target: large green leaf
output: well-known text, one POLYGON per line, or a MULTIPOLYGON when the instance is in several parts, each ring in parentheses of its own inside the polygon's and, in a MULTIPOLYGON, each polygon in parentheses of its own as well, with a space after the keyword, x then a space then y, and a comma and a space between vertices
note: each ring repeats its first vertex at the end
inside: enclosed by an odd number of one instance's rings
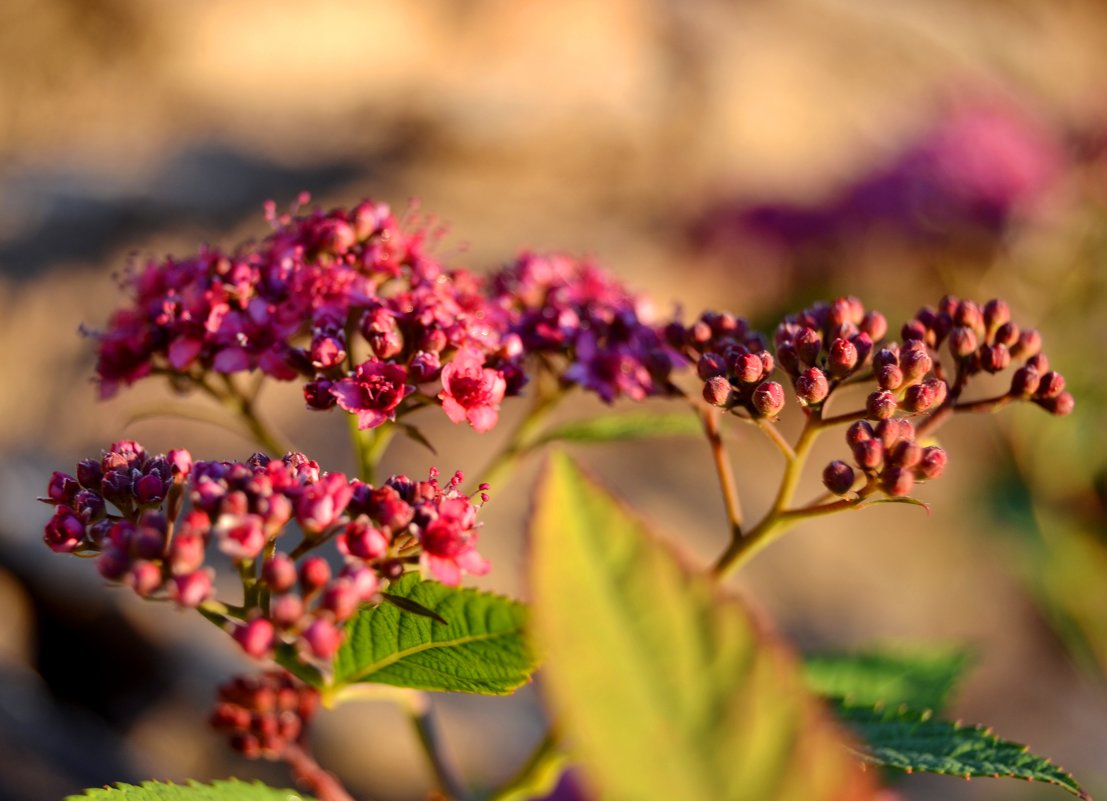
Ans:
POLYGON ((582 443, 597 443, 668 436, 694 436, 702 433, 701 424, 695 416, 689 413, 679 414, 659 414, 631 413, 605 415, 587 419, 567 422, 554 427, 544 432, 527 446, 531 449, 550 442, 567 441, 582 443))
POLYGON ((974 777, 1017 778, 1054 784, 1083 799, 1090 799, 1069 774, 1046 759, 1029 753, 1026 746, 998 738, 989 729, 935 719, 929 713, 905 708, 864 707, 840 705, 837 711, 841 718, 854 729, 867 745, 857 753, 866 762, 907 772, 926 772, 970 778, 974 777))
POLYGON ((523 604, 498 595, 467 588, 452 588, 433 581, 423 581, 413 572, 392 583, 387 592, 398 599, 408 600, 448 622, 402 609, 395 603, 383 603, 375 607, 365 607, 346 625, 346 638, 334 661, 334 682, 338 686, 362 681, 416 689, 505 695, 527 681, 536 666, 522 634, 527 612, 523 604))
POLYGON ((247 783, 236 780, 217 781, 210 785, 190 781, 186 786, 150 781, 144 782, 139 786, 120 783, 113 787, 86 790, 82 795, 69 796, 66 801, 165 801, 315 801, 311 797, 292 790, 271 788, 256 782, 247 783))
POLYGON ((541 484, 533 520, 531 567, 533 634, 545 662, 544 683, 567 740, 606 798, 628 801, 707 799, 714 801, 809 801, 871 798, 869 780, 842 744, 847 737, 803 687, 798 668, 786 651, 758 631, 739 602, 720 593, 712 581, 684 567, 605 492, 583 477, 566 456, 554 454, 541 484))
POLYGON ((804 675, 808 687, 816 693, 841 700, 850 705, 872 706, 879 703, 888 706, 906 705, 913 708, 939 711, 943 709, 954 686, 970 660, 966 651, 950 648, 890 648, 847 654, 826 654, 810 655, 804 658, 804 675))

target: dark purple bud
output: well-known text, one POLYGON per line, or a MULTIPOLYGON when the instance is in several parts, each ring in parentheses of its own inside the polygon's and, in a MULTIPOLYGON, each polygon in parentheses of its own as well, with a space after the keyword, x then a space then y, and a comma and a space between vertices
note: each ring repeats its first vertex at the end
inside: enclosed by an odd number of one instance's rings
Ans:
POLYGON ((418 384, 436 380, 441 372, 441 359, 438 352, 428 351, 421 351, 413 357, 408 374, 411 380, 418 384))
POLYGON ((949 316, 953 315, 960 302, 960 301, 954 294, 945 294, 940 300, 938 306, 939 313, 949 316))
POLYGON ((701 380, 706 381, 712 378, 725 375, 727 373, 725 360, 720 354, 713 352, 707 352, 702 355, 697 363, 697 374, 701 380))
POLYGON ((1059 416, 1064 416, 1069 414, 1075 409, 1075 400, 1071 393, 1067 392, 1062 392, 1061 394, 1051 398, 1035 399, 1034 402, 1050 413, 1059 416))
POLYGON ((149 521, 143 520, 131 538, 131 546, 135 555, 144 559, 160 559, 165 555, 166 539, 166 531, 164 526, 159 526, 156 520, 152 519, 149 521))
POLYGON ((921 479, 934 479, 939 477, 944 470, 947 462, 947 454, 942 448, 935 446, 931 446, 923 449, 921 459, 916 467, 916 476, 921 479))
POLYGON ((834 340, 830 348, 827 362, 828 370, 831 376, 837 379, 845 378, 858 364, 858 353, 853 343, 848 340, 839 338, 834 340))
POLYGON ((793 340, 796 356, 801 364, 810 367, 816 365, 822 346, 822 339, 820 334, 812 328, 803 328, 796 335, 793 340))
POLYGON ((85 536, 85 524, 68 506, 60 505, 56 509, 55 514, 46 525, 44 531, 44 541, 52 550, 58 553, 67 553, 72 552, 80 546, 85 536))
POLYGON ((151 505, 160 504, 165 496, 166 486, 161 476, 155 473, 150 473, 139 477, 133 486, 134 495, 140 505, 151 505))
POLYGON ((887 334, 887 321, 883 314, 877 311, 870 311, 865 315, 860 324, 860 330, 869 336, 872 342, 878 342, 887 334))
POLYGON ((799 402, 804 406, 810 406, 823 402, 829 393, 829 384, 825 374, 820 368, 812 367, 805 371, 796 379, 795 388, 799 402))
POLYGON ((1002 344, 1010 349, 1018 343, 1020 334, 1018 326, 1012 322, 1006 322, 999 326, 995 332, 993 341, 998 344, 1002 344))
POLYGON ((89 459, 85 459, 77 464, 76 473, 77 480, 84 488, 96 491, 100 491, 100 485, 103 475, 103 471, 99 460, 89 459))
POLYGON ((1025 329, 1020 332, 1017 342, 1011 348, 1011 354, 1013 358, 1020 359, 1029 359, 1040 353, 1042 345, 1040 333, 1034 329, 1025 329))
POLYGON ((1065 379, 1061 373, 1054 371, 1050 371, 1042 375, 1038 388, 1034 394, 1036 399, 1045 400, 1055 398, 1065 391, 1065 379))
POLYGON ((301 588, 304 595, 309 596, 316 592, 329 582, 331 578, 331 570, 327 562, 322 557, 314 556, 304 560, 300 567, 299 574, 301 588))
POLYGON ((949 339, 949 347, 951 352, 958 360, 968 356, 976 350, 978 346, 978 341, 975 333, 971 328, 964 326, 959 326, 952 329, 949 339))
POLYGON ((785 395, 783 387, 778 382, 772 381, 761 382, 751 395, 751 403, 757 414, 763 417, 775 417, 783 410, 785 403, 785 395))
POLYGON ((794 376, 798 374, 800 365, 795 349, 790 343, 783 343, 777 347, 777 359, 781 367, 790 375, 794 376))
POLYGON ((873 341, 868 334, 861 332, 852 337, 850 341, 853 345, 857 354, 857 365, 861 366, 868 363, 873 353, 873 341))
POLYGON ((881 486, 885 493, 894 497, 903 497, 910 493, 914 485, 914 476, 910 470, 896 467, 892 467, 885 470, 881 476, 881 486))
POLYGON ((733 374, 738 381, 745 384, 753 384, 758 382, 762 378, 764 366, 759 355, 751 353, 746 353, 736 357, 733 362, 733 374))
POLYGON ((878 350, 873 359, 874 368, 878 368, 889 365, 899 366, 899 351, 898 347, 885 347, 878 350))
POLYGON ((878 469, 884 460, 884 448, 879 440, 872 439, 858 442, 852 445, 851 449, 856 462, 863 470, 870 471, 878 469))
POLYGON ((856 421, 849 426, 846 433, 846 441, 852 447, 858 443, 874 439, 874 431, 871 425, 865 421, 856 421))
POLYGON ((985 345, 980 348, 981 369, 993 374, 997 373, 1005 369, 1010 364, 1010 352, 1004 345, 999 344, 985 345))
POLYGON ((901 337, 905 342, 916 341, 921 341, 925 342, 927 335, 927 328, 922 323, 917 320, 913 320, 904 324, 901 330, 901 337))
POLYGON ((235 640, 249 656, 259 659, 266 657, 274 647, 276 640, 274 626, 268 619, 258 617, 236 628, 232 635, 235 640))
POLYGON ((1013 373, 1009 394, 1014 397, 1021 398, 1028 398, 1033 395, 1037 391, 1041 381, 1041 376, 1035 369, 1026 366, 1022 366, 1013 373))
POLYGON ((297 570, 294 562, 286 553, 277 553, 265 561, 262 572, 263 580, 275 594, 285 593, 295 586, 297 579, 297 570))
POLYGON ((866 402, 866 415, 869 419, 876 420, 884 420, 893 417, 897 409, 898 405, 895 397, 892 392, 885 390, 877 390, 869 395, 866 402))
POLYGON ((129 582, 136 593, 141 597, 149 597, 161 587, 162 581, 162 572, 159 566, 149 561, 141 560, 135 562, 131 567, 129 578, 129 582))
POLYGON ((48 483, 47 492, 47 497, 41 500, 55 505, 60 504, 71 505, 81 486, 75 478, 66 473, 54 470, 48 483))
POLYGON ((308 409, 322 411, 332 409, 337 403, 337 397, 331 393, 335 382, 325 379, 318 379, 304 384, 303 391, 305 402, 308 409))
POLYGON ((131 561, 128 555, 123 551, 115 548, 109 547, 101 553, 97 560, 97 570, 103 578, 113 581, 119 581, 130 571, 131 561))
POLYGON ((211 575, 208 571, 198 570, 189 574, 176 576, 170 586, 170 593, 172 597, 181 608, 195 608, 211 597, 213 585, 211 575))
POLYGON ((855 474, 853 469, 843 461, 835 460, 828 464, 823 472, 822 478, 824 486, 832 493, 836 495, 843 495, 850 491, 855 481, 855 474))
POLYGON ((986 329, 989 333, 994 332, 1010 320, 1010 309, 1007 303, 1001 299, 991 299, 985 305, 983 311, 983 318, 986 329))
POLYGON ((705 401, 714 406, 725 407, 731 394, 731 386, 728 379, 723 376, 715 376, 706 381, 703 390, 703 396, 705 401))
POLYGON ((318 618, 303 632, 302 639, 307 645, 313 656, 322 661, 327 661, 331 660, 341 644, 342 635, 335 625, 325 618, 318 618))

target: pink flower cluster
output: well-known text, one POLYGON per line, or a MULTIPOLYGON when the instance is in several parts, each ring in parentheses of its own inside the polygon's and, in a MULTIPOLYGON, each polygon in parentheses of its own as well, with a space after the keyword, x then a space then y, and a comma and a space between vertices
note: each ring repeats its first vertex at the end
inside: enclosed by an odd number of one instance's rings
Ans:
POLYGON ((257 370, 278 381, 302 380, 307 407, 321 411, 338 406, 357 417, 360 428, 373 428, 423 404, 439 404, 453 422, 466 421, 479 432, 495 426, 503 398, 518 394, 528 379, 523 365, 527 355, 564 356, 556 365, 563 380, 595 392, 608 403, 621 395, 634 399, 669 392, 668 374, 679 360, 648 321, 644 304, 594 264, 559 256, 524 255, 485 283, 464 269, 448 270, 425 251, 426 234, 416 226, 407 232, 386 206, 367 200, 354 208, 282 214, 267 210, 273 230, 267 238, 227 252, 207 246, 189 258, 154 260, 131 272, 124 283, 134 301, 113 314, 106 330, 95 335, 99 341, 97 370, 102 397, 155 372, 201 382, 209 372, 226 375, 257 370))
POLYGON ((260 659, 285 642, 318 659, 330 660, 342 641, 342 626, 362 604, 375 601, 382 584, 416 565, 441 582, 457 586, 464 573, 485 574, 490 565, 476 550, 478 505, 460 491, 461 473, 442 486, 435 471, 423 482, 396 475, 377 488, 337 473, 322 473, 317 463, 296 452, 276 461, 257 453, 246 462, 192 461, 186 451, 173 451, 167 456, 149 456, 137 442, 115 442, 100 460, 81 461, 75 475, 54 472, 43 500, 56 508, 45 528, 45 541, 54 551, 97 554, 98 569, 105 578, 130 585, 143 598, 169 597, 183 607, 197 607, 212 598, 214 569, 206 564, 211 543, 235 564, 244 582, 246 602, 232 634, 247 653, 260 659), (308 552, 333 539, 344 562, 336 573, 326 559, 308 552), (303 538, 294 548, 283 551, 276 546, 295 522, 303 538))
POLYGON ((232 748, 249 758, 281 759, 286 749, 303 741, 308 725, 318 706, 319 695, 316 690, 301 683, 284 671, 269 671, 255 676, 238 676, 218 687, 218 700, 210 720, 212 727, 229 735, 232 748))

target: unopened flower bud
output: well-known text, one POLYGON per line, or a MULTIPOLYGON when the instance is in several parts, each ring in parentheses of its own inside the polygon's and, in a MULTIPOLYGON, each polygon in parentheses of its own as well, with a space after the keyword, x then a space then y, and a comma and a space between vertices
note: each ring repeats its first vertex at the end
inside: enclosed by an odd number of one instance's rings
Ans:
POLYGON ((899 360, 905 381, 914 382, 929 373, 932 368, 932 360, 924 343, 918 340, 914 340, 906 343, 899 355, 899 360))
POLYGON ((131 567, 129 581, 135 592, 141 597, 149 597, 162 585, 162 571, 154 562, 142 560, 134 563, 131 567))
POLYGON ((980 350, 981 368, 990 373, 995 374, 1005 369, 1010 364, 1010 353, 1006 346, 999 344, 992 344, 990 345, 984 345, 980 350))
POLYGON ((922 458, 923 453, 922 448, 913 441, 905 440, 900 440, 892 449, 888 457, 889 463, 898 467, 905 468, 912 468, 919 464, 922 458))
POLYGON ((69 553, 77 549, 81 544, 85 535, 85 523, 68 507, 62 505, 57 507, 54 515, 46 525, 44 540, 53 551, 60 553, 69 553))
POLYGON ((880 421, 874 428, 875 435, 885 448, 890 449, 901 440, 909 440, 913 439, 914 430, 908 420, 892 418, 887 420, 880 421))
POLYGON ((880 368, 887 365, 899 366, 899 352, 898 347, 885 347, 877 351, 873 359, 874 368, 880 368))
POLYGON ((706 381, 704 385, 703 394, 704 400, 708 403, 714 406, 722 407, 726 406, 730 397, 732 390, 729 380, 724 376, 714 376, 706 381))
POLYGON ((785 404, 785 394, 782 385, 774 381, 761 382, 751 395, 751 402, 757 414, 763 417, 775 417, 781 412, 785 404))
POLYGON ((847 430, 846 437, 846 441, 851 447, 858 443, 873 439, 875 435, 872 426, 867 422, 862 420, 852 423, 847 430))
POLYGON ((103 471, 99 460, 91 459, 85 459, 77 464, 76 473, 76 478, 82 487, 95 491, 99 491, 101 482, 103 475, 103 471))
POLYGON ((892 392, 885 390, 878 390, 871 393, 868 397, 866 403, 866 415, 869 419, 878 420, 888 419, 894 416, 898 406, 895 396, 892 392))
POLYGON ((733 374, 738 381, 745 384, 753 384, 757 382, 761 379, 763 372, 763 366, 762 361, 759 355, 751 353, 746 353, 735 358, 733 362, 733 374))
POLYGON ((1059 396, 1065 389, 1065 380, 1061 373, 1054 371, 1050 371, 1041 376, 1039 385, 1034 394, 1037 399, 1050 399, 1059 396))
POLYGON ((128 573, 131 563, 129 556, 123 551, 112 546, 103 551, 97 559, 97 570, 104 578, 113 581, 119 581, 128 573))
POLYGON ((276 641, 274 626, 268 619, 259 617, 235 628, 232 635, 235 640, 250 657, 261 659, 268 655, 274 646, 276 641))
POLYGON ((1007 303, 1001 299, 992 299, 987 302, 983 309, 983 318, 986 329, 989 333, 994 332, 1010 320, 1010 309, 1007 303))
POLYGON ((808 406, 820 403, 829 395, 829 384, 825 373, 817 367, 811 367, 796 378, 795 386, 796 392, 801 405, 808 406))
POLYGON ((1020 332, 1017 342, 1011 348, 1011 354, 1013 358, 1025 360, 1035 356, 1040 353, 1042 344, 1040 333, 1034 329, 1025 329, 1020 332))
POLYGON ((360 603, 360 596, 352 582, 347 579, 339 579, 326 588, 321 601, 321 607, 331 612, 334 616, 336 621, 341 622, 346 621, 354 615, 360 603))
POLYGON ((331 392, 335 382, 325 379, 319 379, 303 384, 303 394, 307 408, 312 410, 323 411, 333 408, 337 403, 337 397, 331 392))
POLYGON ((303 600, 297 594, 285 594, 273 599, 271 603, 271 616, 274 623, 277 627, 284 630, 295 628, 299 623, 304 613, 304 607, 303 600))
POLYGON ((827 362, 829 374, 836 379, 844 378, 854 369, 858 362, 858 353, 853 343, 848 340, 839 338, 833 341, 831 345, 827 362))
POLYGON ((212 578, 209 572, 205 570, 198 570, 190 574, 176 576, 170 586, 171 595, 178 605, 183 608, 194 608, 198 606, 210 597, 212 593, 212 578))
POLYGON ((975 333, 971 328, 964 326, 959 326, 952 329, 949 338, 949 347, 951 352, 956 358, 961 359, 968 356, 976 350, 978 346, 978 341, 975 333))
POLYGON ((417 384, 425 383, 436 380, 440 376, 442 367, 440 354, 435 351, 421 351, 413 357, 408 375, 417 384))
POLYGON ((813 366, 817 363, 818 357, 822 347, 822 339, 820 334, 812 328, 803 328, 795 336, 793 342, 797 358, 802 365, 813 366))
POLYGON ((824 470, 822 478, 824 486, 832 493, 836 495, 843 495, 850 491, 855 481, 855 474, 853 469, 843 461, 835 460, 828 464, 824 470))
POLYGON ((1028 398, 1033 395, 1037 391, 1041 381, 1041 376, 1037 371, 1027 366, 1023 366, 1016 370, 1013 375, 1009 392, 1010 395, 1017 398, 1028 398))
POLYGON ((868 363, 872 355, 874 346, 872 338, 864 332, 860 332, 852 337, 850 341, 854 347, 857 355, 856 366, 862 366, 868 363))
POLYGON ((1038 375, 1043 375, 1050 371, 1050 365, 1048 357, 1045 353, 1039 352, 1025 361, 1025 366, 1034 370, 1040 374, 1038 375))
POLYGON ((999 326, 996 330, 993 339, 995 343, 1004 345, 1010 349, 1016 345, 1019 339, 1020 334, 1018 326, 1015 323, 1008 321, 999 326))
POLYGON ((884 390, 895 390, 902 386, 904 379, 903 371, 896 365, 889 364, 878 368, 876 373, 877 383, 884 390))
POLYGON ((1071 393, 1067 392, 1062 392, 1061 394, 1051 398, 1045 398, 1041 399, 1035 398, 1034 402, 1050 413, 1059 416, 1064 416, 1069 414, 1075 409, 1075 400, 1071 393))
POLYGON ((720 354, 713 352, 707 352, 702 355, 697 363, 697 374, 701 380, 705 381, 718 376, 725 376, 726 372, 726 364, 724 359, 720 354))
POLYGON ((884 337, 887 332, 887 321, 883 314, 877 311, 870 311, 865 315, 860 324, 860 329, 863 333, 867 334, 874 343, 879 341, 884 337))
POLYGON ((914 477, 911 471, 904 468, 893 467, 885 470, 881 477, 881 486, 885 493, 894 497, 903 497, 910 493, 914 485, 914 477))
POLYGON ((927 329, 922 323, 916 320, 912 320, 904 324, 901 330, 901 337, 905 342, 916 341, 921 341, 925 342, 927 335, 927 329))
POLYGON ((884 448, 881 442, 875 439, 871 439, 858 442, 852 445, 851 449, 856 462, 863 470, 870 471, 878 469, 884 460, 884 448))
POLYGON ((775 367, 775 362, 771 353, 766 350, 760 350, 757 354, 762 364, 762 375, 767 376, 771 374, 775 367))
POLYGON ((908 412, 921 413, 929 411, 939 406, 945 399, 948 393, 947 385, 939 379, 929 379, 919 384, 913 385, 906 390, 902 405, 908 412))
POLYGON ((337 651, 341 643, 342 633, 328 620, 324 618, 318 618, 304 631, 302 638, 309 648, 313 656, 324 661, 329 661, 337 651))
POLYGON ((953 320, 956 325, 969 327, 976 331, 983 333, 985 329, 984 322, 984 318, 980 308, 976 303, 966 300, 960 302, 955 309, 953 316, 953 320))
POLYGON ((944 470, 947 462, 947 454, 941 447, 931 446, 923 449, 921 458, 915 469, 916 476, 921 479, 934 479, 939 477, 944 470))
POLYGON ((297 572, 295 564, 291 558, 286 554, 278 552, 265 561, 262 571, 262 578, 271 591, 278 594, 287 592, 295 586, 297 579, 297 572))
POLYGON ((304 560, 300 567, 299 574, 301 587, 305 596, 309 596, 323 587, 331 579, 331 570, 328 564, 322 557, 314 556, 304 560))

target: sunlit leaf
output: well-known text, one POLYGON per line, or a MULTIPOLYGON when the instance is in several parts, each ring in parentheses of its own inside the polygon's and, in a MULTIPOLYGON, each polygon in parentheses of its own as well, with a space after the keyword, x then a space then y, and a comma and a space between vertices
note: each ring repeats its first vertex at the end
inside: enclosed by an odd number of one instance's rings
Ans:
POLYGON ((69 796, 66 801, 284 801, 315 801, 312 797, 293 790, 271 788, 256 782, 247 783, 236 780, 214 782, 210 785, 193 782, 183 785, 147 781, 138 786, 120 783, 113 787, 86 790, 82 795, 69 796))
POLYGON ((888 648, 855 653, 809 655, 804 658, 804 675, 808 688, 820 695, 840 699, 850 705, 872 706, 879 703, 888 706, 906 705, 913 708, 940 711, 970 660, 968 654, 961 649, 941 648, 888 648))

